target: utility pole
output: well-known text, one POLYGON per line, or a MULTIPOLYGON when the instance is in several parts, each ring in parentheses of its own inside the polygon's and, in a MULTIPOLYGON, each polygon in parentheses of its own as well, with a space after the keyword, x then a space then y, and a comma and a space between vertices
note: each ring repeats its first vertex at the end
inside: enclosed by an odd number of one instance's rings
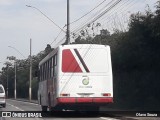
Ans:
POLYGON ((70 15, 69 4, 69 0, 67 0, 67 31, 66 35, 67 33, 66 38, 67 36, 66 40, 66 44, 70 44, 70 15))
POLYGON ((8 97, 8 73, 9 65, 7 65, 7 99, 8 97))
POLYGON ((15 65, 15 81, 14 81, 15 83, 14 86, 15 84, 14 89, 14 96, 16 100, 16 58, 14 63, 15 65))
POLYGON ((32 81, 32 40, 30 38, 30 75, 29 79, 30 77, 29 82, 29 101, 31 101, 32 93, 32 88, 31 90, 32 83, 31 85, 32 81))
MULTIPOLYGON (((7 59, 12 60, 14 60, 15 71, 15 75, 14 86, 14 97, 16 100, 17 96, 17 91, 16 93, 17 86, 16 88, 17 84, 16 86, 17 80, 16 82, 17 77, 16 73, 17 75, 17 64, 16 57, 12 56, 8 57, 7 58, 7 59)), ((11 46, 7 46, 13 49, 17 52, 22 56, 25 58, 25 57, 19 50, 14 47, 11 46)))

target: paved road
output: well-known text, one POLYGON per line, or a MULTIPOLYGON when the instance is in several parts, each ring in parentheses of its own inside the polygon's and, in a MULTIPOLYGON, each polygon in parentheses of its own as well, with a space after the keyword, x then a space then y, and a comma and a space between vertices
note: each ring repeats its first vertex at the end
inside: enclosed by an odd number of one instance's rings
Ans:
MULTIPOLYGON (((100 114, 95 116, 95 115, 90 114, 90 115, 82 113, 70 112, 64 112, 62 113, 55 114, 53 115, 49 115, 49 117, 45 118, 24 118, 22 119, 25 120, 76 120, 74 119, 79 120, 160 120, 160 117, 128 117, 125 115, 113 115, 101 113, 100 114)), ((22 112, 31 111, 35 111, 36 114, 37 112, 42 110, 41 109, 40 105, 36 104, 37 103, 32 103, 20 101, 18 101, 7 99, 7 103, 6 108, 1 108, 0 106, 0 112, 3 111, 17 111, 22 112)), ((22 118, 16 118, 6 117, 4 118, 0 117, 0 120, 21 120, 22 118)))
MULTIPOLYGON (((100 114, 96 116, 94 115, 87 115, 83 113, 68 112, 66 113, 61 113, 54 115, 50 115, 49 117, 45 118, 24 118, 22 119, 25 120, 53 120, 51 119, 58 120, 76 120, 74 119, 79 120, 119 120, 122 118, 103 116, 105 115, 100 115, 100 114)), ((41 111, 41 107, 38 104, 26 102, 21 101, 9 100, 10 99, 6 100, 7 102, 6 108, 0 108, 0 111, 23 111, 21 112, 28 111, 41 111)), ((1 116, 0 120, 15 120, 19 119, 19 120, 23 118, 13 118, 8 117, 2 118, 1 116)))

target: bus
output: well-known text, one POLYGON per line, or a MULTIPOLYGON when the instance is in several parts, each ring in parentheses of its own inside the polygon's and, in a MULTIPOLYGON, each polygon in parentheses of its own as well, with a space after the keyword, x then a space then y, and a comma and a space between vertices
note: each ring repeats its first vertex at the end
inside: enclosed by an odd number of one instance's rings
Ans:
POLYGON ((97 111, 99 111, 100 106, 108 104, 113 102, 113 89, 112 70, 111 59, 110 46, 106 45, 88 44, 74 44, 70 45, 61 45, 48 54, 39 64, 39 79, 38 98, 38 102, 41 106, 43 111, 47 111, 48 109, 51 111, 74 110, 97 111))

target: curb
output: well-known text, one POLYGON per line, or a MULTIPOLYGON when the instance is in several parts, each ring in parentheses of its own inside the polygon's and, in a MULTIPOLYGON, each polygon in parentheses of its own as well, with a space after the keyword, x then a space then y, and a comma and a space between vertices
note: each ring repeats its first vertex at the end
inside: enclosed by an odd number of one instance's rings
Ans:
POLYGON ((38 104, 38 100, 33 100, 29 101, 28 99, 20 98, 15 99, 13 98, 8 98, 8 99, 20 101, 33 103, 38 104))

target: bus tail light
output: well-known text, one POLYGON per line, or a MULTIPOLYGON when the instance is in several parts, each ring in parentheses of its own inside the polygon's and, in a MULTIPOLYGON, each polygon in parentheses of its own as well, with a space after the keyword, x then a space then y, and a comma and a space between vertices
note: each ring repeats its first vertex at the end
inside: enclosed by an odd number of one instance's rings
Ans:
POLYGON ((63 93, 59 95, 62 97, 69 97, 71 95, 67 93, 63 93))
POLYGON ((102 93, 102 96, 110 97, 111 95, 111 93, 102 93))

